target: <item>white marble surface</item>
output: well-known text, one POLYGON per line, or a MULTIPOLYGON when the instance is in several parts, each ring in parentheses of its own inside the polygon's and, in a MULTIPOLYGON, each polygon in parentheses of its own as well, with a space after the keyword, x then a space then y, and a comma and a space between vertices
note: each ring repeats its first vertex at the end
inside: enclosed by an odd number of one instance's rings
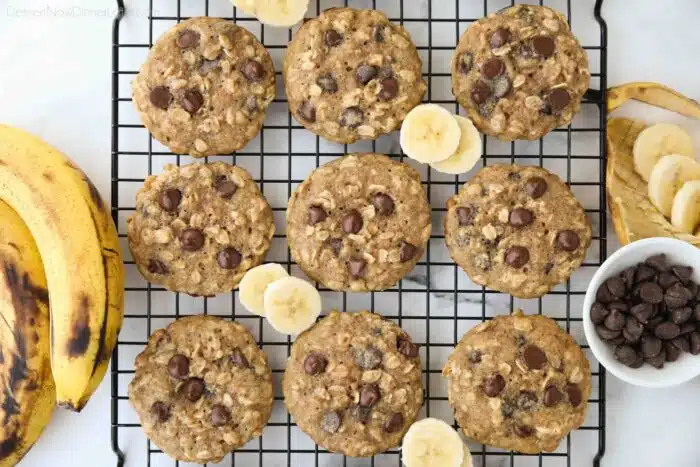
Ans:
MULTIPOLYGON (((37 0, 6 0, 0 7, 0 121, 20 126, 40 135, 69 154, 84 168, 103 194, 108 197, 110 186, 110 120, 111 18, 115 10, 112 0, 56 0, 52 2, 37 0)), ((695 23, 700 14, 700 4, 693 0, 675 0, 672 7, 655 0, 637 0, 630 9, 630 2, 607 0, 603 13, 609 22, 609 85, 634 80, 662 81, 694 97, 700 96, 696 83, 700 65, 688 53, 700 46, 700 32, 695 23)), ((700 428, 700 381, 696 380, 680 387, 666 390, 648 390, 631 387, 610 376, 607 381, 607 452, 603 466, 655 466, 691 467, 700 464, 700 448, 693 436, 700 428)), ((22 466, 85 467, 114 465, 109 443, 109 382, 108 378, 81 415, 57 412, 46 433, 21 464, 22 466)), ((692 129, 700 148, 700 125, 631 104, 623 112, 647 118, 677 120, 692 129)), ((593 23, 576 14, 573 27, 584 43, 595 44, 598 32, 593 23)), ((136 436, 127 436, 122 446, 132 454, 129 466, 145 466, 142 448, 136 436)), ((144 12, 140 7, 131 10, 131 23, 124 23, 128 33, 139 34, 144 12)), ((451 312, 452 306, 449 295, 431 300, 432 313, 451 312)), ((451 288, 450 278, 433 269, 430 277, 441 288, 451 288)), ((481 0, 460 0, 460 11, 481 11, 481 0)), ((226 0, 210 0, 213 14, 230 11, 226 0)), ((182 0, 184 14, 202 7, 202 0, 182 0)), ((589 11, 593 0, 579 0, 573 3, 576 10, 589 11)), ((584 270, 574 281, 574 290, 583 288, 588 274, 584 270)), ((441 99, 446 90, 434 81, 432 98, 441 99)), ((138 323, 126 325, 126 332, 145 334, 138 323)), ((486 466, 510 465, 506 460, 493 457, 486 466)), ((419 44, 425 28, 416 27, 410 30, 419 44)), ((448 193, 434 192, 433 204, 437 206, 448 193)), ((474 313, 472 304, 460 303, 460 312, 474 313)), ((430 258, 440 260, 443 252, 435 245, 430 258)), ((294 168, 293 178, 303 178, 306 168, 294 168)), ((615 248, 614 232, 609 228, 609 252, 615 248)), ((154 5, 167 11, 168 0, 154 0, 154 5)), ((431 368, 439 367, 438 354, 431 353, 431 368)), ((544 466, 566 465, 554 459, 546 459, 544 466)), ((430 414, 442 415, 445 408, 433 407, 430 414)), ((439 0, 448 15, 451 1, 439 0)), ((490 8, 497 8, 504 1, 490 0, 490 8)), ((425 330, 416 328, 408 331, 424 337, 425 330)), ((375 305, 378 309, 386 298, 378 295, 375 305)), ((436 334, 431 330, 431 341, 438 341, 444 337, 436 334)), ((124 202, 127 206, 130 193, 123 187, 124 202)), ((526 458, 514 465, 535 465, 526 458)), ((136 66, 140 59, 137 50, 131 58, 136 66)), ((582 115, 581 127, 594 115, 582 115)), ((459 287, 465 287, 465 276, 459 274, 459 287)), ((272 256, 282 255, 283 245, 279 245, 272 256)), ((128 280, 141 283, 132 270, 128 280)), ((596 199, 584 199, 586 206, 591 208, 596 199)), ((378 0, 377 5, 392 4, 391 0, 378 0)), ((125 103, 123 114, 128 116, 130 103, 125 103)), ((336 297, 328 295, 326 304, 330 306, 336 297)), ((286 465, 283 455, 274 465, 286 465)), ((416 3, 415 13, 420 16, 422 10, 416 3)), ((235 465, 249 465, 241 458, 235 465)), ((498 147, 491 146, 490 153, 497 153, 498 147)), ((139 299, 130 297, 130 303, 137 304, 139 299)), ((124 402, 121 413, 129 413, 124 402)), ((434 395, 441 389, 430 386, 434 395)), ((156 461, 154 465, 175 465, 156 461)), ((573 461, 573 466, 588 465, 573 461)), ((267 41, 277 37, 266 34, 267 41)))

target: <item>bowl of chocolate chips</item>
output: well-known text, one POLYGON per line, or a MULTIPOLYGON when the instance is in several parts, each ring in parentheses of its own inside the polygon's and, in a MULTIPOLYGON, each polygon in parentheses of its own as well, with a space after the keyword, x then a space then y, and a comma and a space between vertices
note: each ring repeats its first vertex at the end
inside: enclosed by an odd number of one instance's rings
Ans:
POLYGON ((629 383, 646 387, 666 387, 680 384, 700 375, 700 249, 686 242, 674 238, 654 237, 631 243, 617 251, 604 262, 592 278, 584 298, 583 321, 585 334, 592 351, 600 363, 615 376, 629 383))

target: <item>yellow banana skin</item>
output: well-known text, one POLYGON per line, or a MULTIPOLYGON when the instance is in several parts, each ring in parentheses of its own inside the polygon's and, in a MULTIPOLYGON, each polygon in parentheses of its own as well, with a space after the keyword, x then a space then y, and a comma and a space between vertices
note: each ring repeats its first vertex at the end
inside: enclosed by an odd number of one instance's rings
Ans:
POLYGON ((4 202, 0 201, 0 292, 0 410, 0 467, 8 467, 16 465, 33 445, 51 419, 56 405, 55 390, 50 363, 50 332, 48 299, 44 270, 38 250, 27 227, 18 215, 4 202))
POLYGON ((56 396, 59 406, 77 411, 82 409, 103 378, 123 320, 123 298, 124 268, 116 230, 106 205, 89 179, 61 152, 29 133, 0 124, 0 199, 8 203, 27 224, 37 245, 44 264, 51 307, 51 364, 56 387, 56 396))

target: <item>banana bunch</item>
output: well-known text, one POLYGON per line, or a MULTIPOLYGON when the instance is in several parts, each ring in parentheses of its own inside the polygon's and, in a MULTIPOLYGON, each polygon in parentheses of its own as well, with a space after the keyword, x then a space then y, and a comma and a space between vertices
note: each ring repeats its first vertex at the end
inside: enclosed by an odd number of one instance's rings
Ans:
MULTIPOLYGON (((124 270, 117 233, 108 208, 87 176, 64 155, 35 136, 8 126, 0 125, 0 199, 14 209, 28 228, 42 260, 50 309, 50 341, 51 368, 55 385, 55 399, 59 406, 76 411, 81 410, 104 377, 123 319, 123 298, 124 270)), ((26 342, 34 339, 33 335, 14 334, 26 342)))
POLYGON ((36 441, 50 420, 56 405, 56 394, 50 366, 49 311, 44 268, 36 245, 28 229, 16 212, 0 200, 0 294, 0 341, 2 345, 0 363, 0 385, 4 389, 0 394, 0 407, 2 407, 3 423, 0 429, 0 467, 8 467, 16 465, 36 441))

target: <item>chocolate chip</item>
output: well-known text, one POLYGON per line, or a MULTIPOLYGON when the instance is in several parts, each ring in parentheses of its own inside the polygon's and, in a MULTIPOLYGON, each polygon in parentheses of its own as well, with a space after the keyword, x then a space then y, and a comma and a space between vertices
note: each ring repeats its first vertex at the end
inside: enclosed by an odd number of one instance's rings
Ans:
POLYGON ((397 348, 399 352, 408 358, 416 358, 419 353, 419 347, 407 339, 401 338, 397 338, 397 348))
POLYGON ((366 272, 366 261, 362 259, 356 259, 354 258, 349 260, 348 265, 349 272, 351 277, 356 279, 364 276, 366 272))
POLYGON ((233 365, 237 367, 245 369, 249 369, 250 365, 247 359, 243 353, 239 348, 234 348, 229 358, 233 365))
POLYGON ((169 406, 165 403, 161 401, 157 401, 152 404, 150 411, 151 415, 154 417, 156 421, 161 423, 165 422, 170 419, 171 414, 169 406))
POLYGON ((328 244, 334 253, 336 257, 339 257, 343 247, 343 240, 340 238, 332 238, 328 240, 328 244))
POLYGON ((197 229, 189 228, 182 231, 179 238, 181 244, 181 248, 186 251, 196 251, 202 248, 204 244, 204 236, 202 232, 197 229))
POLYGON ((375 42, 379 43, 383 43, 385 39, 385 37, 384 30, 386 26, 382 24, 378 24, 380 25, 375 25, 372 32, 372 37, 375 42))
POLYGON ((547 182, 543 178, 539 177, 533 177, 528 179, 524 187, 527 195, 534 199, 540 198, 546 192, 548 187, 547 182))
POLYGON ((614 301, 610 303, 607 306, 610 311, 615 310, 617 310, 625 313, 628 312, 629 308, 628 304, 624 302, 620 301, 614 301))
POLYGON ((628 343, 635 343, 639 341, 644 332, 644 326, 637 320, 633 317, 628 317, 626 323, 625 327, 623 330, 623 335, 628 343))
POLYGON ((517 401, 517 405, 519 409, 526 411, 530 411, 535 409, 537 405, 538 399, 534 393, 530 391, 520 391, 517 401))
POLYGON ((550 262, 549 262, 545 264, 543 269, 545 274, 549 274, 554 266, 554 264, 550 262))
POLYGON ((629 367, 634 369, 642 367, 644 363, 644 359, 640 353, 638 353, 637 356, 637 360, 630 365, 628 365, 629 367))
POLYGON ((636 267, 632 267, 625 269, 621 275, 625 283, 626 287, 630 288, 631 289, 635 282, 634 276, 635 276, 636 271, 636 267))
POLYGON ((680 326, 680 334, 683 335, 690 333, 696 330, 696 329, 700 329, 696 323, 691 322, 687 322, 681 325, 680 326))
POLYGON ((689 351, 692 355, 696 355, 700 354, 700 332, 695 331, 690 334, 690 347, 689 351))
POLYGON ((150 101, 154 106, 164 110, 168 109, 169 106, 172 101, 172 95, 169 90, 168 86, 156 86, 151 90, 150 95, 150 101))
POLYGON ((489 397, 495 397, 499 395, 505 387, 506 383, 504 378, 499 374, 495 374, 484 379, 483 390, 484 394, 489 397))
POLYGON ((312 123, 316 121, 316 109, 314 105, 309 101, 303 101, 298 108, 297 112, 300 118, 308 122, 312 123))
POLYGON ((644 358, 648 358, 652 357, 656 355, 661 351, 662 345, 662 341, 658 338, 654 336, 650 335, 643 335, 641 339, 641 343, 640 348, 641 353, 644 358))
POLYGON ((491 95, 491 90, 489 86, 485 83, 481 81, 476 81, 472 87, 471 93, 471 97, 474 103, 478 104, 477 105, 485 103, 491 95))
POLYGON ((468 358, 471 364, 477 364, 481 362, 482 358, 482 351, 477 349, 473 349, 475 350, 470 351, 468 355, 468 358))
POLYGON ((563 398, 563 394, 559 391, 557 387, 553 385, 549 385, 545 390, 544 395, 543 402, 546 407, 551 407, 556 405, 561 402, 563 398))
POLYGON ((234 181, 229 180, 225 177, 217 178, 216 186, 215 187, 219 195, 220 196, 225 199, 230 199, 236 192, 238 188, 234 181))
POLYGON ((679 349, 685 352, 689 352, 690 350, 690 344, 688 336, 684 336, 679 336, 671 340, 670 342, 679 349))
POLYGON ((340 426, 341 422, 341 416, 339 412, 332 411, 325 414, 321 422, 321 428, 325 431, 329 433, 333 434, 337 432, 340 426))
POLYGON ((380 400, 381 394, 379 388, 377 384, 366 384, 361 387, 360 393, 360 397, 359 404, 364 407, 372 407, 380 400))
POLYGON ((616 331, 620 331, 624 328, 626 323, 626 319, 625 315, 621 312, 617 310, 612 310, 606 318, 604 322, 605 327, 611 330, 616 331))
POLYGON ((482 76, 486 79, 491 80, 501 75, 505 70, 505 66, 504 62, 500 59, 496 57, 492 57, 482 64, 481 71, 482 76))
POLYGON ((179 33, 176 41, 179 48, 186 48, 195 47, 199 44, 200 38, 200 34, 197 32, 190 29, 186 29, 179 33))
POLYGON ((511 37, 511 33, 506 29, 502 28, 498 28, 497 30, 492 33, 489 39, 489 44, 492 49, 501 47, 510 41, 511 37))
POLYGON ((553 112, 557 113, 561 111, 569 105, 571 101, 571 97, 568 91, 562 88, 558 88, 553 90, 548 94, 547 99, 547 105, 551 108, 553 112))
POLYGON ((471 69, 473 65, 473 56, 470 52, 466 52, 461 55, 459 60, 458 67, 459 72, 463 74, 467 74, 471 69))
MULTIPOLYGON (((664 321, 664 317, 659 315, 652 317, 645 325, 645 328, 651 331, 652 331, 660 324, 664 321)), ((657 313, 656 310, 655 313, 657 313)))
POLYGON ((176 354, 169 360, 167 365, 169 374, 173 377, 177 379, 183 379, 187 377, 189 373, 190 361, 185 355, 180 354, 176 354))
POLYGON ((336 81, 331 74, 326 74, 318 77, 315 83, 325 91, 331 94, 337 92, 338 86, 336 81))
POLYGON ((602 303, 606 304, 614 301, 614 298, 610 292, 608 288, 606 283, 604 282, 598 289, 596 292, 596 300, 602 303))
POLYGON ((361 85, 365 85, 369 83, 373 79, 377 76, 378 68, 374 66, 365 64, 360 64, 356 70, 356 79, 361 85))
POLYGON ((662 349, 659 354, 653 357, 645 359, 645 362, 658 369, 662 369, 666 360, 666 356, 665 351, 666 350, 662 349))
POLYGON ((381 351, 375 347, 371 346, 363 349, 358 349, 355 353, 355 359, 356 363, 361 369, 366 370, 371 370, 377 368, 381 364, 383 355, 381 351))
POLYGON ((394 201, 389 195, 382 193, 375 193, 372 198, 372 203, 377 213, 384 216, 388 216, 394 213, 395 206, 394 201))
POLYGON ((638 357, 636 352, 632 346, 626 345, 621 345, 616 347, 614 351, 614 356, 616 360, 625 365, 629 366, 635 363, 638 357))
POLYGON ((605 281, 606 284, 612 296, 619 299, 624 297, 626 293, 626 288, 623 279, 617 276, 613 276, 605 281))
POLYGON ((529 252, 527 248, 520 246, 513 246, 506 249, 505 253, 505 257, 504 261, 510 266, 517 269, 521 268, 528 263, 529 259, 529 252))
POLYGON ((637 283, 641 282, 645 282, 649 281, 655 277, 656 273, 654 269, 644 264, 640 264, 637 269, 635 276, 635 280, 637 283))
POLYGON ((534 428, 531 427, 526 425, 515 425, 514 430, 515 433, 518 437, 525 438, 533 436, 535 432, 534 428))
POLYGON ((669 272, 663 272, 658 275, 657 283, 665 290, 669 289, 670 287, 679 282, 679 279, 673 274, 669 272))
POLYGON ((195 402, 201 398, 205 390, 205 384, 203 380, 199 378, 192 377, 188 379, 181 385, 180 389, 180 393, 191 402, 195 402))
POLYGON ((471 207, 459 207, 455 210, 457 217, 460 226, 469 226, 473 224, 473 221, 476 215, 475 209, 471 207))
POLYGON ((184 92, 183 96, 180 100, 180 104, 184 110, 191 114, 196 113, 202 106, 204 102, 203 95, 199 91, 194 89, 191 89, 184 92))
POLYGON ((609 311, 602 303, 596 302, 592 305, 590 314, 591 320, 594 324, 601 324, 605 319, 609 313, 609 311))
POLYGON ((327 366, 328 360, 321 354, 317 352, 311 352, 305 359, 303 365, 305 372, 309 375, 317 375, 324 372, 327 366))
POLYGON ((692 317, 693 311, 690 307, 685 307, 681 308, 678 308, 671 311, 670 316, 672 322, 678 325, 684 324, 692 317))
POLYGON ((646 282, 641 285, 638 292, 639 296, 644 302, 652 304, 658 304, 662 302, 664 298, 663 290, 657 284, 650 282, 646 282))
POLYGON ((666 357, 666 362, 674 362, 679 358, 682 351, 671 342, 664 342, 663 347, 666 357))
POLYGON ((570 403, 573 407, 577 407, 581 404, 582 400, 582 393, 578 385, 571 383, 567 384, 565 389, 567 393, 570 403))
POLYGON ((361 214, 356 210, 349 210, 343 217, 341 223, 343 232, 349 234, 357 234, 362 229, 363 225, 363 220, 361 214))
POLYGON ((549 58, 554 54, 555 48, 555 41, 551 37, 545 36, 537 36, 532 39, 532 49, 536 54, 541 56, 545 58, 549 58))
POLYGON ((340 123, 343 126, 353 129, 357 128, 364 120, 364 113, 357 105, 352 107, 348 107, 342 111, 340 123))
POLYGON ((381 101, 388 101, 394 99, 398 95, 399 89, 399 83, 395 78, 391 77, 389 78, 385 78, 380 81, 380 88, 379 92, 378 97, 381 101))
POLYGON ((511 88, 511 82, 509 78, 505 76, 500 76, 495 79, 493 83, 493 95, 497 98, 501 98, 505 96, 510 92, 511 88))
POLYGON ((558 245, 562 250, 569 251, 575 251, 580 245, 580 239, 579 235, 575 232, 571 230, 564 230, 559 232, 556 239, 558 245))
POLYGON ((235 248, 229 247, 220 251, 217 256, 217 262, 219 266, 223 269, 234 269, 241 264, 242 256, 235 248))
POLYGON ((696 321, 700 322, 700 303, 698 303, 695 307, 693 312, 693 316, 696 321))
POLYGON ((231 415, 229 411, 225 406, 219 404, 213 405, 211 416, 211 424, 216 427, 220 427, 229 424, 231 420, 231 415))
POLYGON ((343 41, 343 36, 333 29, 327 30, 324 37, 326 45, 330 47, 334 47, 340 45, 343 41))
POLYGON ((673 265, 671 269, 674 275, 685 285, 690 281, 693 271, 693 267, 687 266, 673 265))
POLYGON ((651 318, 654 313, 654 309, 652 304, 646 303, 640 303, 631 307, 630 313, 639 321, 644 324, 648 323, 649 319, 651 318))
POLYGON ((160 192, 160 195, 158 201, 161 208, 166 211, 171 212, 176 211, 180 204, 182 197, 182 193, 179 189, 171 188, 170 189, 166 189, 160 192))
POLYGON ((680 335, 680 327, 676 324, 670 321, 666 321, 658 325, 654 331, 654 334, 659 338, 663 340, 672 340, 680 335))
POLYGON ((361 423, 365 424, 370 420, 371 416, 371 412, 372 412, 370 407, 364 407, 358 404, 354 404, 350 409, 350 414, 357 419, 361 423))
POLYGON ((667 306, 671 308, 675 308, 684 307, 693 297, 693 295, 682 283, 678 282, 669 288, 666 292, 664 296, 664 300, 667 306))
POLYGON ((646 264, 654 269, 659 272, 664 272, 668 270, 668 266, 666 256, 665 254, 657 254, 650 257, 646 259, 645 264, 646 264))
POLYGON ((403 241, 400 251, 400 262, 407 262, 413 259, 418 254, 419 248, 407 242, 403 241))
POLYGON ((150 259, 147 268, 148 272, 152 274, 157 274, 161 275, 169 273, 169 269, 162 261, 155 259, 150 259))
POLYGON ((391 415, 387 420, 384 425, 384 431, 388 433, 394 433, 400 431, 403 426, 404 422, 404 418, 402 414, 397 412, 391 415))
POLYGON ((528 345, 524 350, 523 354, 523 358, 527 367, 532 370, 539 370, 543 369, 547 362, 547 358, 545 352, 536 345, 528 345))
POLYGON ((610 330, 603 325, 600 324, 595 326, 596 333, 605 341, 610 341, 619 337, 620 337, 621 333, 620 331, 614 331, 610 330))
POLYGON ((532 211, 521 207, 519 207, 510 212, 509 219, 509 224, 514 227, 523 227, 531 224, 534 219, 534 215, 532 211))
POLYGON ((323 208, 319 206, 311 206, 308 211, 308 225, 314 225, 321 222, 325 221, 327 217, 327 214, 323 208))

